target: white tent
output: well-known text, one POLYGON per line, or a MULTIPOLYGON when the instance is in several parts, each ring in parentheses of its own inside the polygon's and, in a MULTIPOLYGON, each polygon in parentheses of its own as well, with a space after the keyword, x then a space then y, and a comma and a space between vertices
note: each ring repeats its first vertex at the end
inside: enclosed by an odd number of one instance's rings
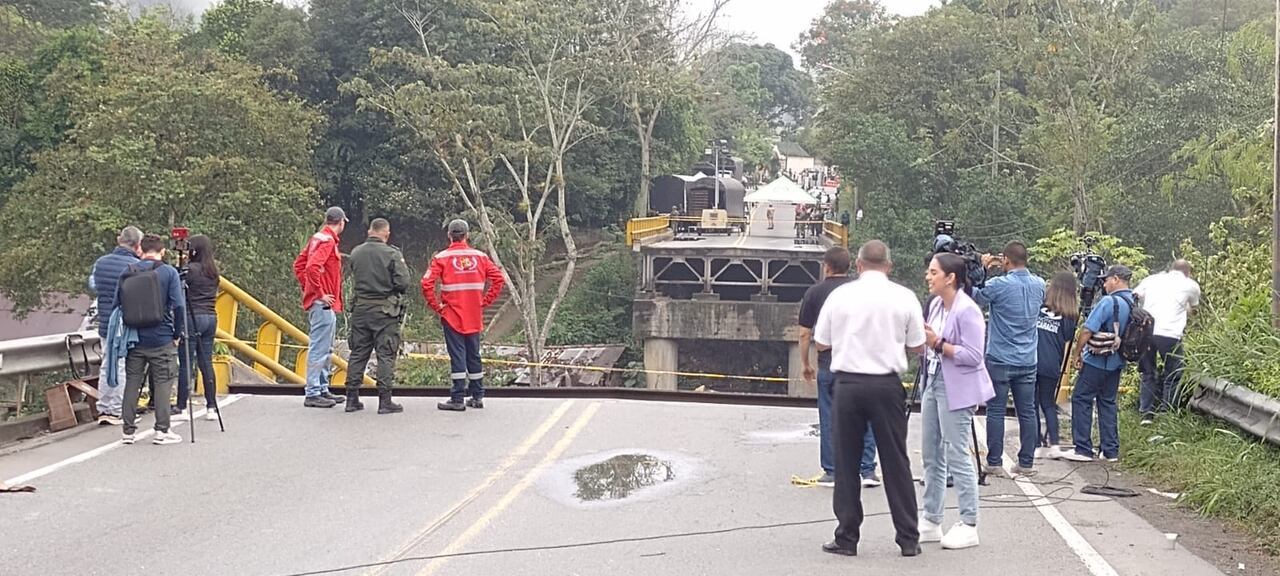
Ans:
POLYGON ((785 176, 781 176, 772 182, 747 195, 743 200, 747 203, 776 203, 799 204, 816 204, 817 200, 797 184, 785 176))

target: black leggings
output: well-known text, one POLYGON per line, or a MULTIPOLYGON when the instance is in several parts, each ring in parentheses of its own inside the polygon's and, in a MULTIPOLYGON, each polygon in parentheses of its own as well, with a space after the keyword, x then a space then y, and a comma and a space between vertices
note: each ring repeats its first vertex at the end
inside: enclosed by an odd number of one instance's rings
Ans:
POLYGON ((1045 376, 1037 375, 1036 384, 1037 439, 1042 445, 1055 446, 1059 444, 1060 436, 1058 410, 1056 400, 1059 378, 1055 376, 1045 376), (1043 416, 1043 423, 1040 422, 1043 416))

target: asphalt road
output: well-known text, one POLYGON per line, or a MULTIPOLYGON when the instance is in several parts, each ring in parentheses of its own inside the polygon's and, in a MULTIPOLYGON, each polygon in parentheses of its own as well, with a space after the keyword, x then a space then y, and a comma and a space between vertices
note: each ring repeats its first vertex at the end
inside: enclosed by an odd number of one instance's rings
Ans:
POLYGON ((1116 502, 1077 493, 1083 482, 1065 462, 1043 462, 1036 483, 1068 476, 1061 484, 1035 485, 996 479, 982 490, 981 547, 947 552, 930 543, 919 558, 899 558, 882 490, 863 492, 869 517, 857 559, 830 556, 818 550, 833 530, 829 489, 791 486, 791 476, 817 473, 817 439, 807 434, 817 415, 813 410, 611 401, 491 400, 486 410, 443 414, 427 399, 409 399, 401 416, 303 409, 299 398, 250 397, 225 408, 228 432, 219 434, 216 423, 198 421, 197 444, 115 446, 118 429, 97 429, 43 446, 0 457, 0 479, 22 479, 39 487, 35 494, 0 495, 0 573, 24 575, 291 575, 385 562, 389 564, 328 573, 368 575, 489 574, 743 575, 884 573, 974 575, 1013 572, 1025 575, 1218 575, 1219 570, 1179 546, 1169 550, 1165 535, 1116 502), (1033 508, 1026 492, 1049 494, 1051 504, 1033 508), (715 535, 683 534, 738 529, 715 535))

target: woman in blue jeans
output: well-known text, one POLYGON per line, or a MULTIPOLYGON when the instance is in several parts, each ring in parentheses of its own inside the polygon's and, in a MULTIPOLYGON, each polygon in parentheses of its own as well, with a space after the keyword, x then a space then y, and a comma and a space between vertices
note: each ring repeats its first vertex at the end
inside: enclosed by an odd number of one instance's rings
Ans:
MULTIPOLYGON (((198 371, 201 376, 207 409, 206 420, 218 420, 217 410, 216 383, 212 362, 214 340, 217 327, 217 317, 215 305, 221 275, 214 259, 214 246, 210 238, 204 235, 195 235, 190 240, 191 253, 187 277, 187 309, 191 315, 188 331, 188 342, 183 342, 184 349, 180 353, 192 366, 191 370, 180 370, 180 390, 191 391, 191 380, 198 371)), ((185 397, 179 399, 181 407, 185 408, 185 397)))
POLYGON ((926 280, 931 294, 938 296, 930 304, 926 319, 926 384, 922 400, 922 450, 925 480, 924 508, 919 521, 920 542, 940 542, 944 549, 962 549, 980 545, 977 530, 978 502, 977 463, 971 448, 972 422, 977 407, 996 396, 984 362, 986 327, 982 311, 967 293, 966 265, 963 259, 953 254, 943 253, 934 257, 926 274, 926 280), (942 528, 944 517, 948 472, 953 476, 961 519, 944 536, 942 528))

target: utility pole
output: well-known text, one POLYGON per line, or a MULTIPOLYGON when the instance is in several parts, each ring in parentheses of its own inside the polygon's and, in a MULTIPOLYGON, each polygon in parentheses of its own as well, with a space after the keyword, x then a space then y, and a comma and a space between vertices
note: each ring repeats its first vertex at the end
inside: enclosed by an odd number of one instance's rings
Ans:
MULTIPOLYGON (((1000 111, 1000 98, 1001 72, 997 69, 995 79, 995 83, 993 92, 994 104, 994 115, 992 139, 992 177, 993 181, 998 178, 999 162, 1000 111)), ((1280 0, 1276 1, 1280 4, 1280 0)))
POLYGON ((1272 250, 1273 261, 1272 274, 1272 317, 1273 325, 1280 329, 1280 0, 1276 0, 1276 44, 1274 66, 1275 79, 1273 129, 1273 227, 1272 250))

